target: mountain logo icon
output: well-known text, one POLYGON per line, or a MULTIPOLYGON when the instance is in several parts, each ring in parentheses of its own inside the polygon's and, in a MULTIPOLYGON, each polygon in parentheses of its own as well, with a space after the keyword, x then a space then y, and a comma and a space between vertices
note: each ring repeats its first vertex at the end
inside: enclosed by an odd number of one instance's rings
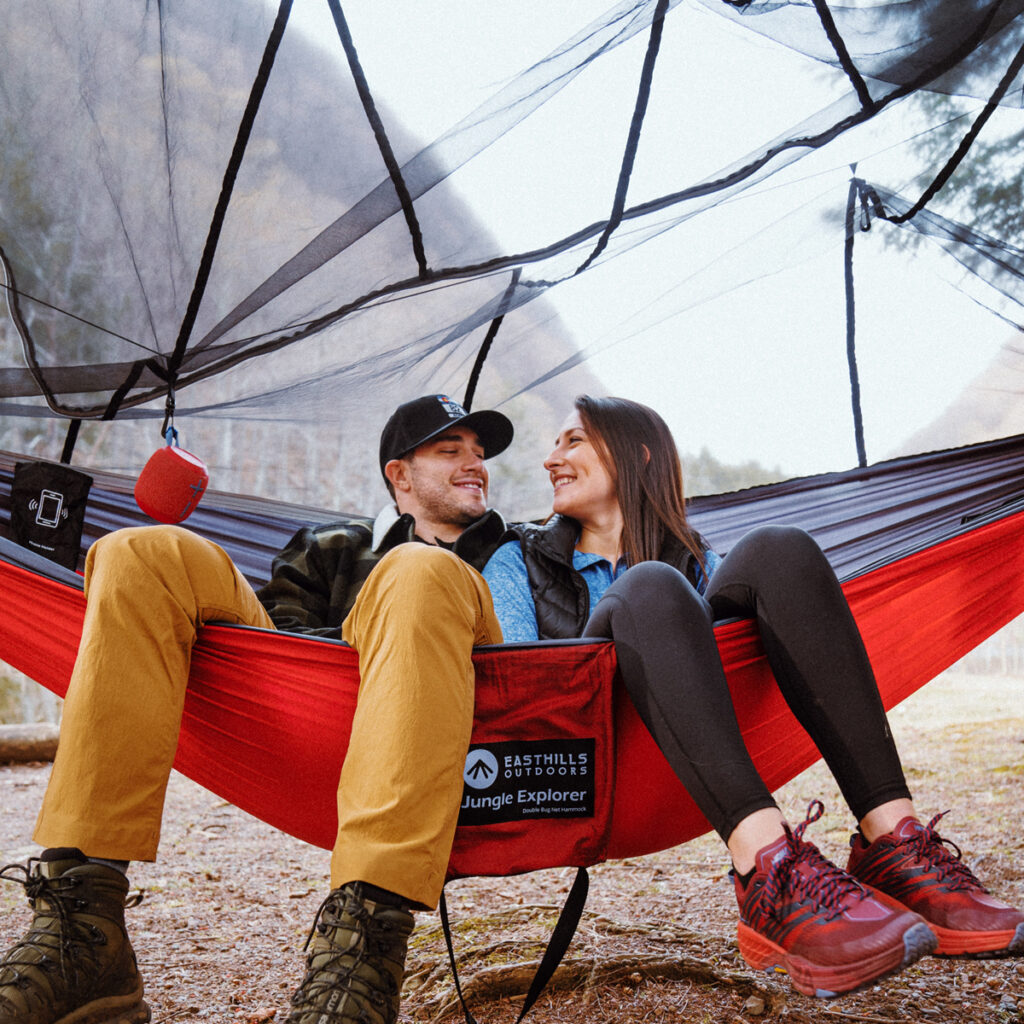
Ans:
POLYGON ((469 751, 466 759, 463 776, 465 784, 472 788, 479 790, 489 788, 499 776, 497 758, 488 750, 484 748, 478 748, 469 751))

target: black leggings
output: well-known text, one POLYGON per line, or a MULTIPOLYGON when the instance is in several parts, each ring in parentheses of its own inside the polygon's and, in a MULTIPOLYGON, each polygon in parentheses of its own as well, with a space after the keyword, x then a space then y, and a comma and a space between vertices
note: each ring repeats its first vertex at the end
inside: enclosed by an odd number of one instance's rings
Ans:
POLYGON ((801 529, 769 525, 749 532, 732 548, 714 574, 702 598, 679 571, 661 562, 645 562, 631 568, 612 584, 589 618, 584 636, 613 638, 622 677, 637 711, 680 780, 723 840, 751 812, 776 805, 751 761, 738 726, 713 631, 713 621, 736 616, 755 618, 769 663, 784 698, 825 759, 857 821, 885 801, 910 796, 866 651, 835 574, 815 541, 801 529))

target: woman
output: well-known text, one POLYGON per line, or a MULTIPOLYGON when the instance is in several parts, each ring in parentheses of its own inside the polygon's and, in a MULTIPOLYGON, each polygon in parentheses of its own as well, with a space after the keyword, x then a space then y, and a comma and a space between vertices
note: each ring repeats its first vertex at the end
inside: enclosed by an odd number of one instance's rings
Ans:
POLYGON ((721 559, 686 522, 679 455, 667 426, 655 411, 626 399, 581 396, 545 463, 554 489, 552 517, 544 524, 513 527, 516 538, 497 550, 484 570, 506 641, 592 636, 613 638, 624 683, 641 717, 679 778, 729 848, 740 912, 739 948, 751 967, 784 966, 801 992, 824 995, 850 990, 929 953, 1024 952, 1024 915, 991 897, 933 830, 916 816, 865 650, 835 575, 814 540, 795 527, 769 526, 753 530, 721 559), (770 666, 789 707, 817 745, 858 822, 847 871, 840 870, 801 837, 822 811, 817 801, 803 824, 791 831, 751 761, 737 723, 713 631, 714 620, 736 616, 755 618, 770 666))

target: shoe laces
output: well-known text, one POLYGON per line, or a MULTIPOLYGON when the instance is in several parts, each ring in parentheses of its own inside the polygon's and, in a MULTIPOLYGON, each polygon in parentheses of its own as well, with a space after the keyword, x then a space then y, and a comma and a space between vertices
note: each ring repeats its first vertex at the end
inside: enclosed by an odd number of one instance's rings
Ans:
POLYGON ((935 827, 949 811, 944 811, 937 814, 924 826, 913 835, 900 841, 898 845, 903 846, 917 859, 925 861, 937 872, 939 880, 950 888, 964 890, 979 889, 985 893, 987 890, 964 862, 962 852, 955 842, 938 834, 935 827))
POLYGON ((355 922, 355 926, 352 930, 359 932, 364 942, 368 936, 372 919, 368 909, 363 901, 355 898, 345 891, 332 891, 324 899, 318 909, 303 948, 306 952, 317 932, 324 934, 327 929, 344 925, 343 916, 345 914, 355 922))
POLYGON ((814 844, 803 841, 803 835, 809 825, 819 820, 824 812, 823 802, 815 800, 809 804, 806 819, 793 830, 785 823, 784 828, 789 851, 777 860, 768 873, 764 889, 767 904, 775 912, 792 899, 798 902, 809 901, 815 903, 826 919, 831 919, 842 913, 847 899, 851 897, 862 899, 868 895, 863 885, 825 858, 814 844))
POLYGON ((94 949, 106 939, 96 926, 72 919, 71 912, 80 908, 77 899, 69 893, 79 885, 78 879, 60 876, 51 878, 32 868, 40 861, 32 857, 27 864, 9 864, 0 869, 0 879, 21 884, 34 908, 38 899, 44 899, 58 925, 56 934, 32 926, 28 934, 8 951, 0 965, 13 971, 13 982, 20 987, 27 987, 32 977, 24 968, 41 968, 45 971, 54 962, 52 954, 55 948, 61 978, 65 985, 73 985, 72 970, 87 971, 96 970, 100 961, 94 949), (36 955, 25 961, 18 956, 22 950, 36 955), (81 962, 81 952, 86 952, 89 964, 84 966, 81 962))
POLYGON ((321 903, 303 948, 307 951, 315 935, 336 927, 348 927, 359 933, 360 941, 353 947, 339 947, 332 942, 330 950, 315 949, 306 975, 292 998, 293 1013, 312 1009, 320 1013, 318 1020, 350 1021, 352 1010, 347 1008, 338 1012, 319 1003, 323 995, 336 989, 340 983, 349 978, 360 978, 359 990, 351 993, 359 999, 380 1009, 397 991, 394 980, 388 972, 368 963, 368 955, 374 953, 382 943, 376 931, 387 931, 387 925, 376 921, 363 901, 346 892, 332 891, 321 903), (359 970, 364 963, 374 967, 372 980, 359 970), (343 920, 343 915, 348 917, 352 923, 343 920))

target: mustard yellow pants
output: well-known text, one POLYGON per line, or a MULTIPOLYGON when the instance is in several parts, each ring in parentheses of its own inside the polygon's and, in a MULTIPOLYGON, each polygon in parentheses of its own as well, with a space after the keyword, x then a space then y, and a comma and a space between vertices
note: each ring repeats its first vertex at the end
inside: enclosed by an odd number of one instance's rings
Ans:
MULTIPOLYGON (((274 628, 254 592, 222 548, 182 528, 155 526, 120 530, 94 543, 88 554, 85 580, 87 604, 83 635, 64 710, 59 747, 35 831, 35 841, 47 847, 76 846, 90 856, 121 860, 152 860, 156 858, 166 787, 176 749, 193 645, 199 625, 213 621, 274 628)), ((413 902, 432 908, 438 901, 452 842, 462 790, 462 771, 471 731, 474 697, 472 646, 502 641, 489 592, 481 576, 451 552, 421 544, 403 544, 384 557, 364 585, 343 629, 343 639, 358 651, 361 681, 350 743, 338 788, 339 827, 331 861, 332 887, 357 879, 397 892, 413 902)))

